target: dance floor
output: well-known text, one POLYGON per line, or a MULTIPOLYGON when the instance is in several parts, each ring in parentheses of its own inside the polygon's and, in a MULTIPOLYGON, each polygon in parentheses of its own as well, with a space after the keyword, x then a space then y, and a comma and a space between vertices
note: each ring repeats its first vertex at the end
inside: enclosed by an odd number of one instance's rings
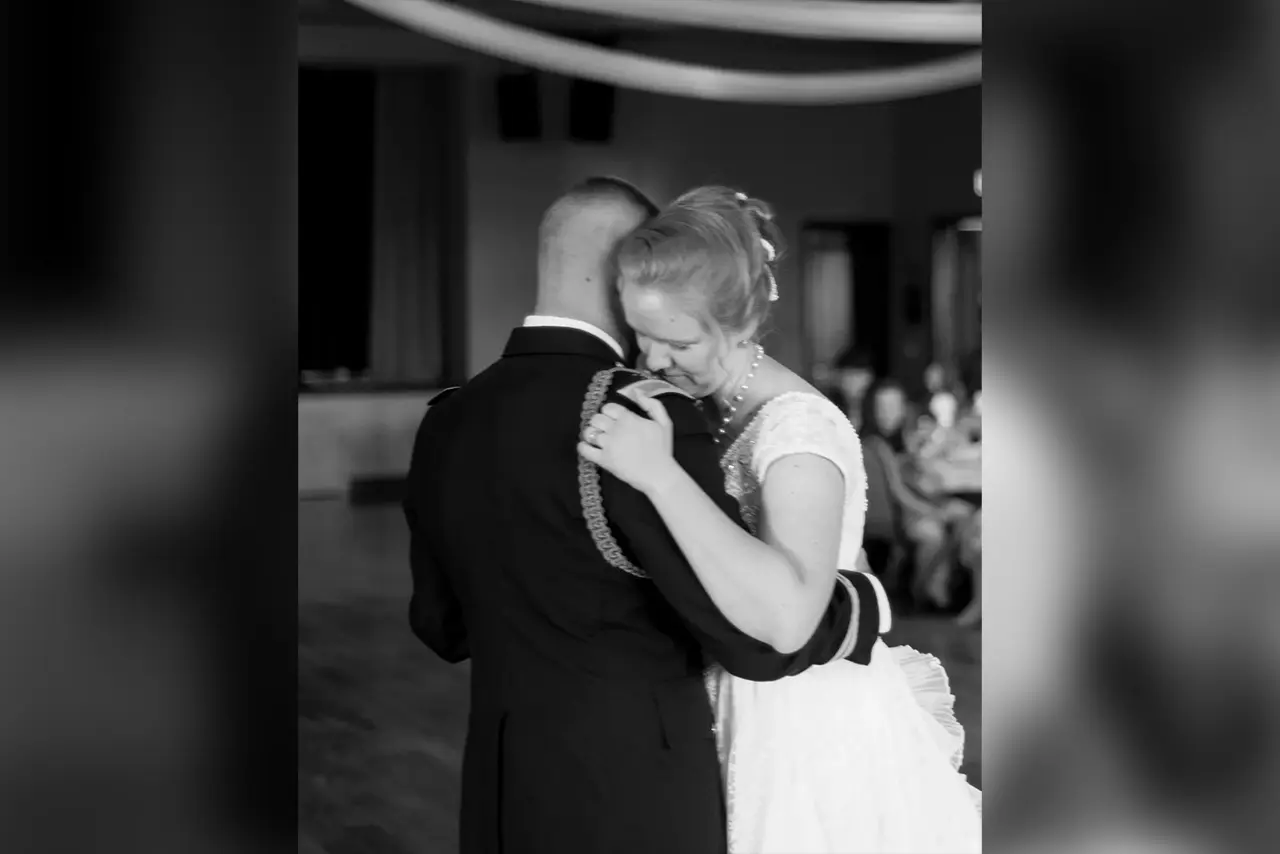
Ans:
MULTIPOLYGON (((407 625, 408 591, 407 536, 398 506, 355 507, 336 501, 299 502, 299 854, 448 854, 455 851, 458 786, 467 712, 469 668, 440 661, 412 636, 407 625)), ((899 620, 888 642, 908 644, 940 657, 951 676, 958 716, 968 735, 966 774, 981 787, 981 631, 959 629, 943 618, 899 620)))

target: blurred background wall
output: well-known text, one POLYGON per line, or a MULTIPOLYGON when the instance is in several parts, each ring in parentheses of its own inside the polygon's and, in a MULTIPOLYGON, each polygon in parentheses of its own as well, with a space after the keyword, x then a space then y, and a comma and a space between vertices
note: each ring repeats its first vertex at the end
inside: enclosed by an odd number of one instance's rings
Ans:
MULTIPOLYGON (((772 202, 789 244, 780 279, 782 294, 767 345, 774 356, 811 377, 833 358, 840 340, 861 336, 885 372, 918 376, 934 351, 932 283, 938 229, 980 211, 973 176, 981 164, 981 97, 979 88, 885 104, 828 107, 772 106, 697 101, 593 85, 521 68, 395 28, 336 2, 303 2, 299 24, 300 282, 299 490, 305 496, 342 495, 361 479, 393 478, 406 469, 414 431, 432 391, 470 378, 499 356, 508 334, 534 305, 536 228, 544 208, 570 184, 594 173, 626 177, 661 203, 698 184, 724 183, 772 202), (832 283, 812 259, 831 238, 852 252, 832 283), (845 307, 835 325, 823 331, 823 299, 845 307)), ((488 3, 506 18, 623 49, 712 66, 809 71, 911 62, 930 55, 930 48, 816 42, 627 25, 511 3, 488 3)))

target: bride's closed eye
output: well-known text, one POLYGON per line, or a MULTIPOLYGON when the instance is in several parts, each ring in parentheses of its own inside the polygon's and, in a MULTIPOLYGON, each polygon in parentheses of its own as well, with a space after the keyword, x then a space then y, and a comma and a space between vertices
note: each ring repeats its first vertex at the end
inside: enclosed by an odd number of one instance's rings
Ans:
POLYGON ((650 344, 659 343, 676 352, 684 352, 690 350, 693 345, 689 343, 658 341, 641 334, 637 334, 637 343, 643 347, 650 344))

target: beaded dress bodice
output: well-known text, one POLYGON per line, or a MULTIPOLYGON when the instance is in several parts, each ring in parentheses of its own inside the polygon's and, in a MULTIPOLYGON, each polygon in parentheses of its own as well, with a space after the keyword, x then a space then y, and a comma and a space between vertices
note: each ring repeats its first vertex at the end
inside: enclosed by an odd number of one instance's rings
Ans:
POLYGON ((866 480, 859 438, 843 413, 827 399, 814 393, 797 391, 785 393, 769 400, 759 408, 738 436, 722 453, 720 464, 725 476, 725 491, 738 502, 744 520, 753 534, 757 534, 761 515, 762 483, 770 465, 785 456, 802 453, 813 454, 829 460, 839 468, 845 480, 845 499, 843 533, 839 556, 839 566, 855 566, 861 548, 862 530, 866 507, 866 480))
MULTIPOLYGON (((744 521, 753 535, 759 535, 762 512, 762 486, 771 464, 792 454, 814 454, 830 461, 842 472, 845 484, 844 514, 838 566, 855 567, 861 546, 866 507, 866 480, 859 438, 843 412, 826 398, 811 392, 795 391, 776 396, 761 406, 746 424, 741 433, 725 449, 720 460, 726 492, 737 501, 744 521)), ((715 728, 718 755, 723 769, 728 813, 727 828, 730 852, 744 852, 751 846, 740 838, 741 828, 737 818, 736 754, 730 750, 731 737, 721 724, 733 721, 732 702, 722 702, 722 682, 733 679, 716 664, 710 664, 704 674, 705 687, 717 724, 715 728)), ((754 690, 767 691, 783 689, 758 685, 754 690)))

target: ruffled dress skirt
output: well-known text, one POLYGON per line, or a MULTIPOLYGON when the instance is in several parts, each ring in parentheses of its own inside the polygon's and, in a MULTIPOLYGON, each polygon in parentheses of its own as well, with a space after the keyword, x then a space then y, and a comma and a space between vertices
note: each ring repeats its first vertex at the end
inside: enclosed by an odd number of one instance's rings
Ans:
POLYGON ((879 641, 866 667, 842 660, 773 682, 759 683, 737 678, 715 666, 707 671, 707 686, 717 724, 717 742, 725 781, 730 854, 965 854, 981 850, 981 795, 960 772, 965 734, 957 722, 947 674, 937 659, 906 646, 890 647, 879 641))

